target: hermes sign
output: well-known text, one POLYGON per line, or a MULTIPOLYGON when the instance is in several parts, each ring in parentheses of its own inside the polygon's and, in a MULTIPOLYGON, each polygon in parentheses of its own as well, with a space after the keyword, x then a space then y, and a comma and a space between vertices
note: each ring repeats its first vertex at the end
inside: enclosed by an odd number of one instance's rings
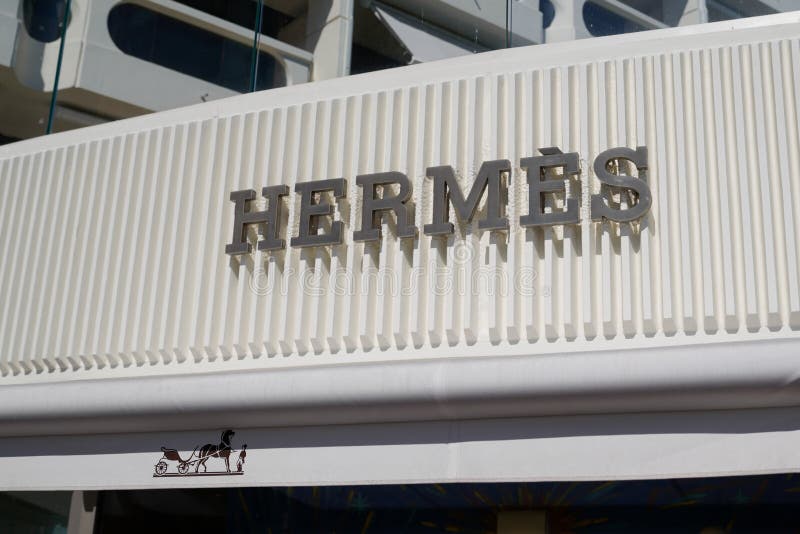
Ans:
MULTIPOLYGON (((482 163, 469 193, 465 196, 451 166, 428 167, 425 175, 433 181, 432 220, 423 225, 424 234, 432 236, 446 236, 454 233, 454 226, 449 220, 449 209, 454 209, 460 221, 467 223, 473 220, 481 200, 486 195, 486 216, 478 222, 478 229, 506 231, 510 224, 505 212, 505 202, 511 163, 507 160, 494 160, 482 163)), ((635 149, 621 147, 607 150, 598 155, 593 164, 594 174, 601 184, 601 192, 591 196, 590 207, 592 221, 634 222, 642 218, 649 210, 652 200, 650 190, 642 175, 647 168, 647 148, 642 146, 635 149), (612 200, 615 194, 629 198, 629 203, 616 202, 612 200), (637 169, 638 177, 621 172, 626 169, 637 169)), ((538 149, 541 155, 520 159, 520 166, 527 174, 528 194, 528 213, 514 222, 523 227, 580 224, 580 207, 578 198, 567 198, 567 179, 580 178, 579 153, 564 153, 556 147, 538 149), (547 198, 560 200, 561 208, 556 208, 547 198)), ((360 229, 353 231, 353 240, 363 242, 381 240, 381 215, 391 211, 397 219, 397 237, 414 238, 418 231, 413 219, 413 210, 407 205, 413 194, 411 180, 403 173, 391 171, 357 176, 357 184, 362 188, 360 229)), ((342 244, 344 225, 341 221, 331 221, 327 233, 320 230, 321 219, 332 217, 335 207, 324 198, 329 195, 338 200, 346 196, 347 184, 344 178, 296 183, 294 192, 300 196, 298 235, 290 237, 291 247, 303 247, 342 244)), ((248 225, 263 225, 262 239, 256 245, 261 251, 285 249, 285 239, 281 237, 281 199, 290 193, 288 185, 263 187, 262 194, 266 200, 266 211, 248 211, 249 203, 257 197, 252 189, 232 192, 229 199, 236 204, 232 240, 226 247, 226 254, 235 255, 250 253, 251 247, 246 238, 248 225)))

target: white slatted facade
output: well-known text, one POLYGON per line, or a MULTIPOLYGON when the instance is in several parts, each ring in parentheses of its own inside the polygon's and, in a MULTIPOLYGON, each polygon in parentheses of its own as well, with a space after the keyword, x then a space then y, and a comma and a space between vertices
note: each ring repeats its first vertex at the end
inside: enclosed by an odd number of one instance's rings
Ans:
MULTIPOLYGON (((556 46, 507 51, 463 60, 463 75, 432 76, 431 65, 374 75, 387 82, 383 89, 362 91, 361 77, 337 82, 330 97, 323 83, 313 100, 301 88, 295 101, 275 107, 270 92, 247 98, 248 111, 229 113, 226 102, 197 107, 193 118, 122 122, 115 135, 55 136, 47 149, 0 151, 0 383, 153 373, 166 373, 423 357, 545 353, 792 336, 800 327, 800 40, 800 24, 685 38, 679 33, 663 38, 662 52, 638 52, 634 36, 597 43, 624 43, 632 53, 587 60, 595 41, 573 44, 573 60, 563 62, 556 46), (230 191, 337 177, 348 179, 348 199, 339 202, 335 216, 345 222, 344 245, 231 257, 223 253, 234 223, 230 191), (424 176, 426 166, 452 164, 467 191, 482 161, 504 158, 512 161, 508 207, 511 231, 494 234, 456 223, 456 235, 447 241, 425 236, 420 227, 431 220, 431 181, 424 176), (581 155, 582 225, 525 231, 517 222, 527 211, 527 188, 518 161, 549 145, 581 155), (653 207, 642 226, 591 223, 587 216, 588 196, 600 189, 590 170, 595 156, 607 148, 648 146, 653 207), (398 240, 385 218, 382 243, 352 243, 352 232, 360 227, 358 174, 391 170, 406 172, 414 184, 416 239, 398 240), (505 57, 530 57, 510 68, 492 66, 505 57)), ((293 193, 288 199, 287 239, 297 234, 299 203, 293 193)))

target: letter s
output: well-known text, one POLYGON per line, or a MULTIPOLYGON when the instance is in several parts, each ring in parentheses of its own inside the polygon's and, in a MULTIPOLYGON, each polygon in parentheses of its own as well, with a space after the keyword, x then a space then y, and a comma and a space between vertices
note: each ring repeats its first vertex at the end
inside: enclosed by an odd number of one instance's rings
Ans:
POLYGON ((640 146, 635 150, 624 147, 615 148, 607 150, 598 155, 594 162, 593 167, 595 175, 602 184, 612 187, 631 190, 636 193, 637 201, 633 206, 626 209, 617 209, 608 205, 602 192, 591 197, 591 219, 596 222, 605 219, 617 222, 631 222, 639 220, 649 211, 652 201, 651 191, 644 180, 632 176, 615 174, 607 170, 607 166, 610 161, 624 159, 631 161, 640 173, 647 169, 647 147, 640 146))

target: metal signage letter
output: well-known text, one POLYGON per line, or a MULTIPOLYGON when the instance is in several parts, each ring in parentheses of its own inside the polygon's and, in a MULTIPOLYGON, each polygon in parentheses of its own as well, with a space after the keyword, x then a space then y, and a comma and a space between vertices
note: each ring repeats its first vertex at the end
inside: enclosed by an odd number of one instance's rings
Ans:
POLYGON ((401 238, 416 237, 417 229, 413 224, 413 211, 405 204, 412 196, 412 184, 405 174, 398 172, 385 172, 356 176, 357 184, 363 187, 362 209, 361 216, 361 230, 353 232, 353 240, 358 241, 375 241, 381 239, 381 219, 383 211, 393 211, 397 219, 397 237, 401 238), (399 184, 400 188, 399 193, 393 196, 387 194, 389 184, 399 184), (376 197, 376 187, 379 185, 383 186, 383 198, 376 197))
POLYGON ((480 230, 507 230, 509 226, 508 219, 501 215, 501 204, 504 200, 507 185, 503 179, 503 173, 510 173, 511 167, 509 160, 493 160, 482 164, 468 197, 465 199, 451 166, 428 167, 426 175, 434 179, 433 194, 433 206, 432 223, 424 225, 424 234, 429 235, 448 235, 454 233, 454 225, 449 222, 449 208, 452 203, 461 222, 469 223, 473 218, 484 191, 488 188, 487 217, 478 224, 480 230))
POLYGON ((280 221, 280 213, 281 197, 289 194, 289 188, 285 185, 263 187, 262 195, 267 198, 267 207, 266 211, 246 212, 247 207, 249 202, 255 199, 256 193, 253 189, 235 191, 230 194, 230 200, 235 203, 234 225, 232 242, 226 246, 225 250, 228 255, 239 255, 251 252, 251 247, 246 238, 246 226, 254 224, 266 224, 265 239, 258 242, 258 250, 270 250, 281 249, 285 247, 285 241, 279 238, 278 231, 278 225, 280 221))
POLYGON ((640 178, 613 173, 608 170, 609 163, 623 159, 631 161, 640 173, 647 169, 647 147, 640 146, 635 150, 623 147, 606 150, 597 156, 593 165, 594 172, 600 182, 605 186, 627 190, 635 203, 631 202, 632 206, 626 209, 615 208, 608 205, 602 192, 591 197, 591 220, 596 221, 604 219, 616 222, 630 222, 638 220, 649 211, 652 201, 651 192, 646 182, 640 178))
POLYGON ((566 198, 566 186, 564 179, 580 174, 579 155, 575 152, 564 154, 557 146, 538 149, 542 156, 524 158, 520 161, 521 167, 527 172, 527 182, 529 186, 529 214, 520 217, 520 224, 524 227, 530 227, 563 224, 580 224, 579 202, 577 198, 565 199, 566 209, 562 211, 544 212, 545 194, 563 194, 566 198), (563 179, 548 179, 546 175, 548 169, 563 168, 563 179))
POLYGON ((343 243, 343 231, 344 223, 340 221, 332 221, 330 233, 325 234, 318 234, 318 223, 320 217, 333 215, 334 206, 320 198, 319 202, 315 202, 314 198, 316 193, 321 193, 332 191, 335 199, 346 197, 347 183, 344 178, 333 179, 296 183, 295 192, 301 193, 301 199, 299 219, 299 235, 291 238, 291 247, 304 247, 324 245, 334 245, 343 243))

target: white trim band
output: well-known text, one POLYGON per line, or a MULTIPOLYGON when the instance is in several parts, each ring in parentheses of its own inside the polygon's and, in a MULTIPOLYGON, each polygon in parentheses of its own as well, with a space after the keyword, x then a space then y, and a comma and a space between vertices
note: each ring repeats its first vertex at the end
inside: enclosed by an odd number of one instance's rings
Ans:
POLYGON ((779 339, 761 341, 533 356, 494 356, 234 372, 7 386, 0 389, 0 435, 5 436, 188 430, 223 427, 264 427, 535 416, 734 409, 800 406, 800 340, 779 339))

